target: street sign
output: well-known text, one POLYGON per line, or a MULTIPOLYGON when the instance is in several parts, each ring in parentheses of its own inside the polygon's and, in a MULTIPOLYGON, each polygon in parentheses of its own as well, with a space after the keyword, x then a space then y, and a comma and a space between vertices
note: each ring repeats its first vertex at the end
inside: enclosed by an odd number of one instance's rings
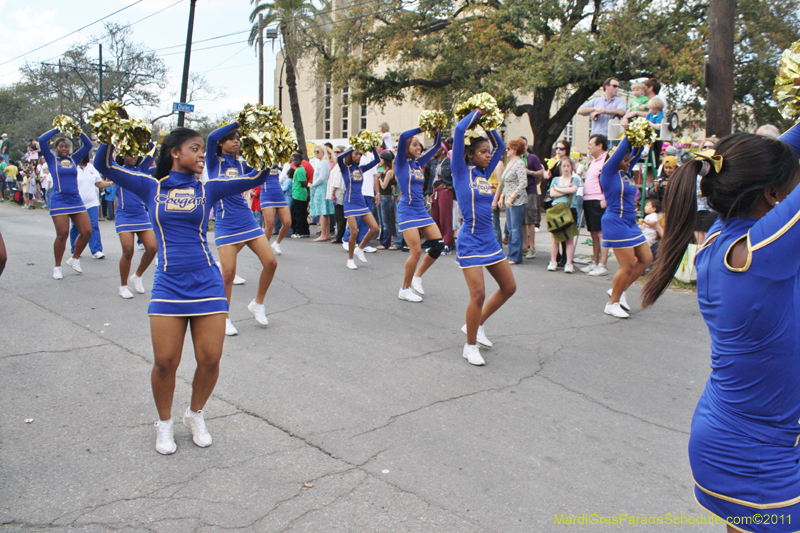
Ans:
POLYGON ((186 112, 190 113, 194 111, 194 104, 188 104, 184 103, 174 102, 172 108, 173 111, 186 112))

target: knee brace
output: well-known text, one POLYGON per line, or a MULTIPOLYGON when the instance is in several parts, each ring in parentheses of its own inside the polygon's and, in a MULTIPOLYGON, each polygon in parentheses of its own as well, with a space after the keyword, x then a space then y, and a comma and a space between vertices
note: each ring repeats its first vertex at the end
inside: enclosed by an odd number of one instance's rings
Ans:
POLYGON ((445 247, 443 239, 439 239, 432 242, 429 248, 427 253, 434 259, 438 259, 445 247))

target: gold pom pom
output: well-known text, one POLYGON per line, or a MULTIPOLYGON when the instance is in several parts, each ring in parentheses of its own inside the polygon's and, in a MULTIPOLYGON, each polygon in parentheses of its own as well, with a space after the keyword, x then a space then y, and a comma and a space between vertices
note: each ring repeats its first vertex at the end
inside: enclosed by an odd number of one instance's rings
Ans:
POLYGON ((657 138, 657 134, 654 129, 644 117, 638 117, 631 121, 625 132, 625 134, 631 147, 638 148, 648 145, 653 144, 657 138))
POLYGON ((90 122, 94 131, 101 143, 106 144, 110 144, 113 136, 120 128, 120 120, 128 118, 128 114, 119 102, 105 102, 94 111, 90 118, 90 122))
POLYGON ((58 129, 61 133, 70 138, 80 137, 81 131, 79 127, 72 118, 65 115, 57 115, 53 121, 53 126, 58 129))
POLYGON ((264 169, 283 164, 289 161, 295 148, 296 138, 294 131, 282 122, 281 113, 275 107, 258 104, 247 104, 237 117, 240 134, 241 152, 243 157, 249 166, 255 169, 264 169))
POLYGON ((477 122, 483 129, 488 131, 497 129, 504 121, 504 115, 500 110, 494 97, 485 92, 474 95, 466 101, 456 106, 455 111, 457 121, 459 121, 465 116, 475 109, 480 109, 487 112, 479 118, 477 122))
POLYGON ((118 129, 112 136, 111 142, 115 147, 118 154, 124 157, 136 157, 147 152, 149 144, 151 140, 151 129, 150 125, 143 121, 133 118, 119 120, 118 129))
POLYGON ((798 120, 800 117, 800 40, 791 45, 789 49, 784 50, 779 65, 778 74, 776 78, 774 90, 774 96, 779 106, 780 111, 784 117, 790 120, 798 120))
POLYGON ((442 131, 447 125, 447 117, 443 111, 423 111, 419 117, 419 127, 430 137, 434 137, 436 131, 442 131))
POLYGON ((349 144, 361 153, 365 153, 382 144, 382 138, 380 133, 369 130, 364 130, 357 136, 351 136, 349 139, 349 144))

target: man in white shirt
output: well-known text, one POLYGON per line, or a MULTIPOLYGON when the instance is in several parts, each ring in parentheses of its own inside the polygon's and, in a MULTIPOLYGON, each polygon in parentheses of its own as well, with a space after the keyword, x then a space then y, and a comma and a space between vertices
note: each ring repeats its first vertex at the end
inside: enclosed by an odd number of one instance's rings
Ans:
MULTIPOLYGON (((102 245, 99 227, 99 213, 100 205, 98 189, 103 189, 114 184, 104 179, 90 162, 88 156, 77 165, 77 177, 79 192, 89 215, 92 226, 92 232, 89 241, 89 247, 93 258, 102 260, 105 256, 102 250, 102 245)), ((76 225, 71 222, 70 236, 71 248, 74 254, 74 243, 79 234, 76 225)))

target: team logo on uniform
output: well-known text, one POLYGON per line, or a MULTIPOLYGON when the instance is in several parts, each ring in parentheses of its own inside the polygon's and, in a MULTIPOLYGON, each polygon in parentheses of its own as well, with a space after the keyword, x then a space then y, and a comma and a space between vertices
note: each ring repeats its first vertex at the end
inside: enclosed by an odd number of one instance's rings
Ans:
POLYGON ((272 168, 269 173, 270 176, 277 175, 281 174, 280 173, 280 170, 277 168, 272 168))
POLYGON ((363 177, 360 171, 361 170, 356 170, 352 172, 351 177, 351 181, 362 181, 363 177))
POLYGON ((491 187, 490 183, 483 177, 478 177, 470 183, 470 188, 477 190, 479 194, 490 195, 494 194, 491 187))
POLYGON ((412 169, 411 172, 411 176, 412 180, 423 181, 425 180, 424 176, 421 170, 417 169, 412 169))
POLYGON ((73 162, 69 159, 66 159, 59 161, 59 166, 66 169, 73 168, 74 166, 73 162))
POLYGON ((205 197, 197 197, 194 189, 172 189, 166 194, 158 194, 155 199, 157 203, 165 204, 165 211, 192 212, 197 206, 205 204, 205 197))
POLYGON ((233 177, 237 177, 241 174, 239 174, 239 170, 233 167, 229 168, 225 171, 225 177, 231 178, 233 177))

